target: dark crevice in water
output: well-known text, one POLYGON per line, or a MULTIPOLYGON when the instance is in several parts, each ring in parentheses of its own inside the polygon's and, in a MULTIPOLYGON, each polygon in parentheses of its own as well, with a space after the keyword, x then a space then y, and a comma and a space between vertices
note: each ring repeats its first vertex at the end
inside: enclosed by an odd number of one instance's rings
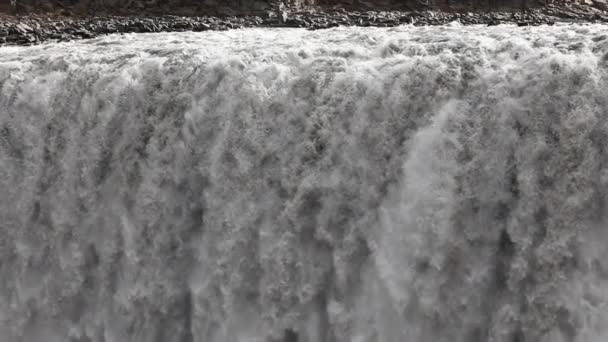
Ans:
POLYGON ((507 289, 507 283, 509 275, 510 269, 511 261, 515 253, 515 245, 508 233, 504 228, 500 234, 498 244, 497 259, 495 271, 495 276, 496 290, 499 292, 503 291, 507 289))
POLYGON ((294 330, 290 329, 286 329, 284 333, 284 337, 282 342, 298 342, 298 335, 294 330))

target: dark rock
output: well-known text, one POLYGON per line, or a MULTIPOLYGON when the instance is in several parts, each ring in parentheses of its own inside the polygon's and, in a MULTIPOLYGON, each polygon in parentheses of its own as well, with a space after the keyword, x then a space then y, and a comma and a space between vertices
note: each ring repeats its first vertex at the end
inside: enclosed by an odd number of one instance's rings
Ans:
POLYGON ((72 33, 76 36, 82 38, 92 38, 96 36, 92 33, 86 30, 79 30, 72 33))
POLYGON ((193 31, 198 32, 206 31, 211 29, 211 26, 205 23, 198 23, 194 26, 193 31))

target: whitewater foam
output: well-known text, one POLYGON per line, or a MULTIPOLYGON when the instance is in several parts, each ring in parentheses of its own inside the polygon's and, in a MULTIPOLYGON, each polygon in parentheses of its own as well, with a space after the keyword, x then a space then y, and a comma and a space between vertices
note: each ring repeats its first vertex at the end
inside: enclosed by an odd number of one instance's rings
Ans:
POLYGON ((608 179, 608 74, 608 26, 596 25, 517 28, 448 25, 443 27, 339 28, 322 31, 256 29, 221 32, 118 35, 77 42, 0 49, 0 341, 211 342, 293 341, 430 342, 604 341, 608 336, 608 239, 605 214, 608 179))

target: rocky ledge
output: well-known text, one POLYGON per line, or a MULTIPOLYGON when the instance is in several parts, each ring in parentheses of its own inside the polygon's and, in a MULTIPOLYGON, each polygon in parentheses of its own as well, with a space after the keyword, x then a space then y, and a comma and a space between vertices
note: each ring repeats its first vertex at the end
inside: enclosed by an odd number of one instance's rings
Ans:
POLYGON ((310 29, 322 29, 340 26, 361 26, 390 27, 404 24, 421 25, 441 25, 456 21, 464 25, 477 24, 489 25, 512 24, 523 26, 550 24, 557 22, 608 22, 608 9, 600 6, 577 5, 557 6, 550 6, 519 11, 467 12, 417 11, 349 11, 342 9, 320 10, 316 8, 309 8, 304 10, 288 9, 280 13, 268 12, 263 15, 249 16, 200 17, 156 16, 120 17, 116 16, 74 17, 32 15, 16 16, 0 16, 0 45, 29 45, 49 41, 68 41, 77 39, 92 38, 102 35, 118 33, 171 32, 189 31, 226 30, 253 27, 298 27, 310 29))

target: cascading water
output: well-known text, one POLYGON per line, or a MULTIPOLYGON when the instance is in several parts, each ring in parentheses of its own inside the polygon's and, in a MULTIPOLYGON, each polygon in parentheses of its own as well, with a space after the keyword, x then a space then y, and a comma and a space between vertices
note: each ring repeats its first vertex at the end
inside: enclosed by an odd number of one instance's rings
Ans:
POLYGON ((255 29, 224 32, 112 36, 88 41, 0 49, 0 342, 6 342, 440 342, 602 342, 608 339, 608 40, 608 27, 597 25, 524 28, 502 27, 452 27, 344 28, 321 31, 255 29))

